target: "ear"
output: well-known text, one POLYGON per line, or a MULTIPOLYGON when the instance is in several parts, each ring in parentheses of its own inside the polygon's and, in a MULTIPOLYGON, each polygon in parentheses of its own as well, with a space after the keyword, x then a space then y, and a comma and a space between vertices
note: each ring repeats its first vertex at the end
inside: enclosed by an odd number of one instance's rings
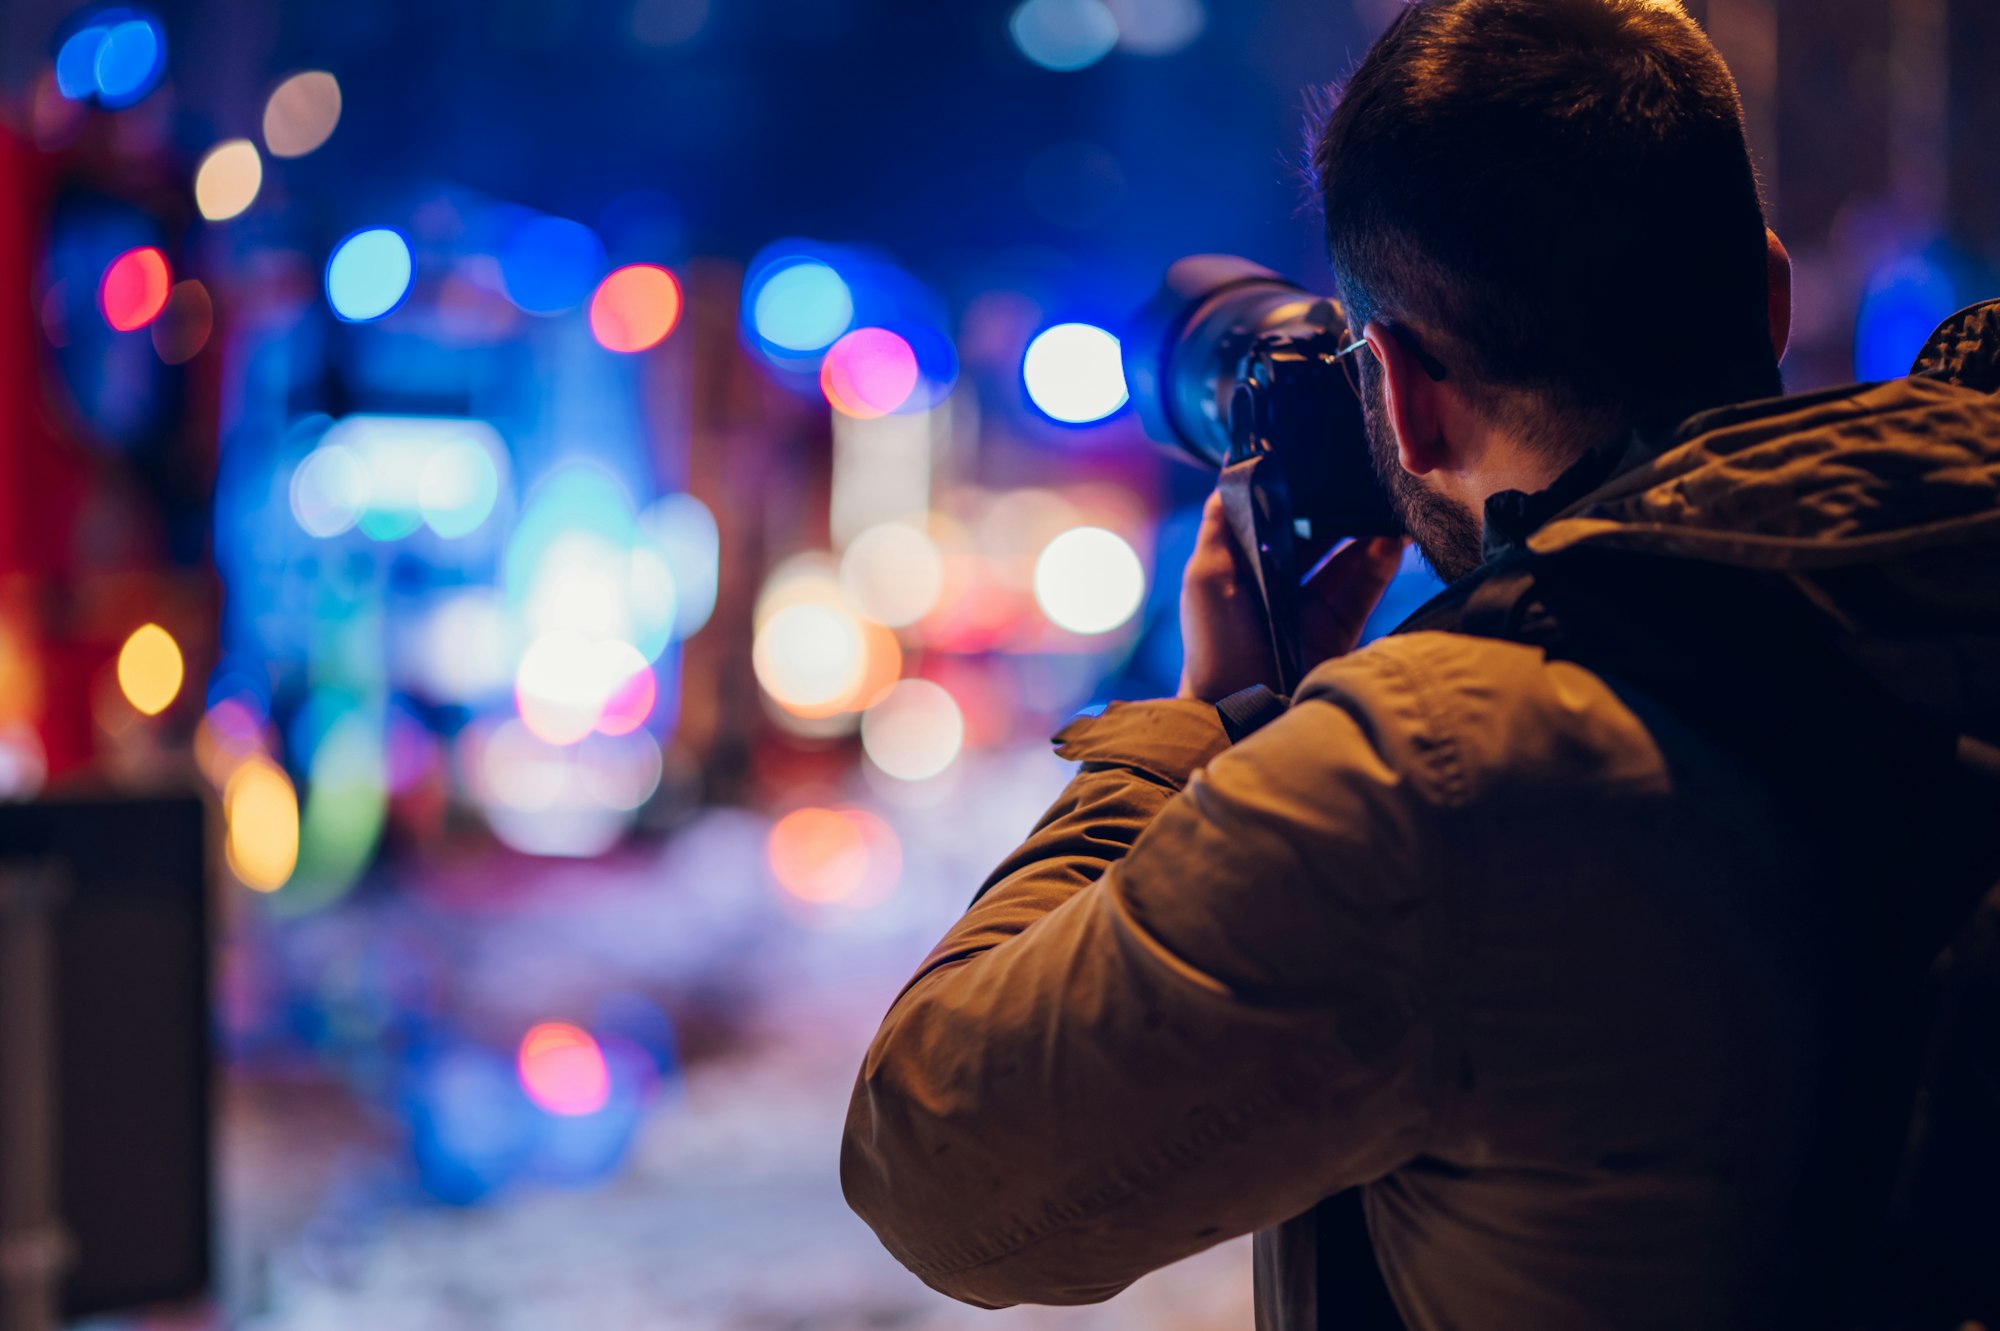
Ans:
POLYGON ((1778 361, 1782 361, 1787 351, 1792 321, 1793 272, 1791 259, 1782 241, 1775 232, 1767 228, 1768 311, 1772 345, 1778 361))
POLYGON ((1442 433, 1438 383, 1432 380, 1406 346, 1379 323, 1369 322, 1362 334, 1380 367, 1383 380, 1383 400, 1388 422, 1396 439, 1400 464, 1410 474, 1422 476, 1447 463, 1447 445, 1442 433))

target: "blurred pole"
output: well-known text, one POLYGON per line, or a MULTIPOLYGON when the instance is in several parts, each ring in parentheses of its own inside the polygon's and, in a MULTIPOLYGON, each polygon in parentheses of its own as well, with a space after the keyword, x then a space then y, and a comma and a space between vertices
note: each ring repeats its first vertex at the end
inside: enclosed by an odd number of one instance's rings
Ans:
POLYGON ((55 1331, 66 1240, 57 1211, 56 1014, 54 1008, 54 914, 59 896, 58 879, 45 865, 16 863, 0 866, 0 1331, 55 1331))

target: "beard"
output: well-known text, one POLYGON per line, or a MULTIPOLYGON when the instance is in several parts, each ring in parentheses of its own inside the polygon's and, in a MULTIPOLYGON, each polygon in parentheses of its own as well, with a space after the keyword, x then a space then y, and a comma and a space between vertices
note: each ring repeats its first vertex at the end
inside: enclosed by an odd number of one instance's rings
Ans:
POLYGON ((1401 466, 1397 444, 1382 398, 1380 373, 1365 373, 1362 412, 1373 465, 1396 515, 1432 570, 1448 584, 1473 572, 1483 561, 1483 524, 1469 509, 1432 489, 1401 466))

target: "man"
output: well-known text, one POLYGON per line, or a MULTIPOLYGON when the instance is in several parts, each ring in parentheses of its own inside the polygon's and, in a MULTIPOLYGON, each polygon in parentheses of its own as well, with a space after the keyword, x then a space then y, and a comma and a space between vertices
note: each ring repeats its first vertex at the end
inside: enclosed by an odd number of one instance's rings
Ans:
POLYGON ((1280 714, 1236 744, 1213 704, 1269 679, 1252 593, 1213 503, 1183 586, 1187 673, 1179 699, 1116 706, 1058 736, 1082 772, 897 999, 861 1069, 841 1160, 847 1197, 900 1259, 933 1287, 979 1306, 1100 1301, 1155 1267, 1257 1230, 1259 1326, 1513 1329, 1826 1327, 1875 1324, 1892 1267, 1892 1199, 1918 1075, 1923 971, 1993 881, 2000 683, 2000 313, 1972 310, 1943 331, 1914 378, 1781 400, 1778 362, 1789 331, 1789 259, 1764 224, 1733 81, 1710 43, 1671 0, 1419 0, 1395 21, 1350 79, 1314 141, 1333 267, 1363 352, 1363 402, 1379 468, 1408 530, 1452 588, 1397 635, 1343 655, 1394 566, 1394 545, 1353 546, 1315 598, 1324 661, 1280 714))

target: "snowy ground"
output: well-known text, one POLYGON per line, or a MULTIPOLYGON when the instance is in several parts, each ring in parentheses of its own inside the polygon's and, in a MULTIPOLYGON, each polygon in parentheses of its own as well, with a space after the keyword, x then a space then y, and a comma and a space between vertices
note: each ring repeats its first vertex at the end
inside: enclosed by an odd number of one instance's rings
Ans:
POLYGON ((585 864, 507 858, 435 863, 306 919, 237 926, 225 999, 238 1056, 227 1080, 222 1131, 222 1310, 118 1324, 139 1331, 839 1331, 894 1327, 901 1331, 1246 1331, 1251 1326, 1248 1243, 1231 1244, 1148 1278, 1105 1306, 982 1312, 934 1295, 887 1256, 839 1196, 836 1150, 852 1076, 885 1006, 989 869, 1027 830, 1070 771, 1037 745, 966 767, 956 788, 903 804, 859 788, 828 795, 875 808, 900 839, 901 873, 893 894, 864 910, 804 905, 776 887, 765 859, 770 817, 718 809, 660 845, 585 864), (656 1087, 619 1166, 597 1181, 556 1184, 516 1179, 476 1207, 442 1206, 419 1187, 397 1080, 413 1045, 443 1032, 509 1067, 513 1041, 540 1020, 588 1021, 607 996, 636 994, 668 1016, 682 1045, 683 1072, 656 1087))

